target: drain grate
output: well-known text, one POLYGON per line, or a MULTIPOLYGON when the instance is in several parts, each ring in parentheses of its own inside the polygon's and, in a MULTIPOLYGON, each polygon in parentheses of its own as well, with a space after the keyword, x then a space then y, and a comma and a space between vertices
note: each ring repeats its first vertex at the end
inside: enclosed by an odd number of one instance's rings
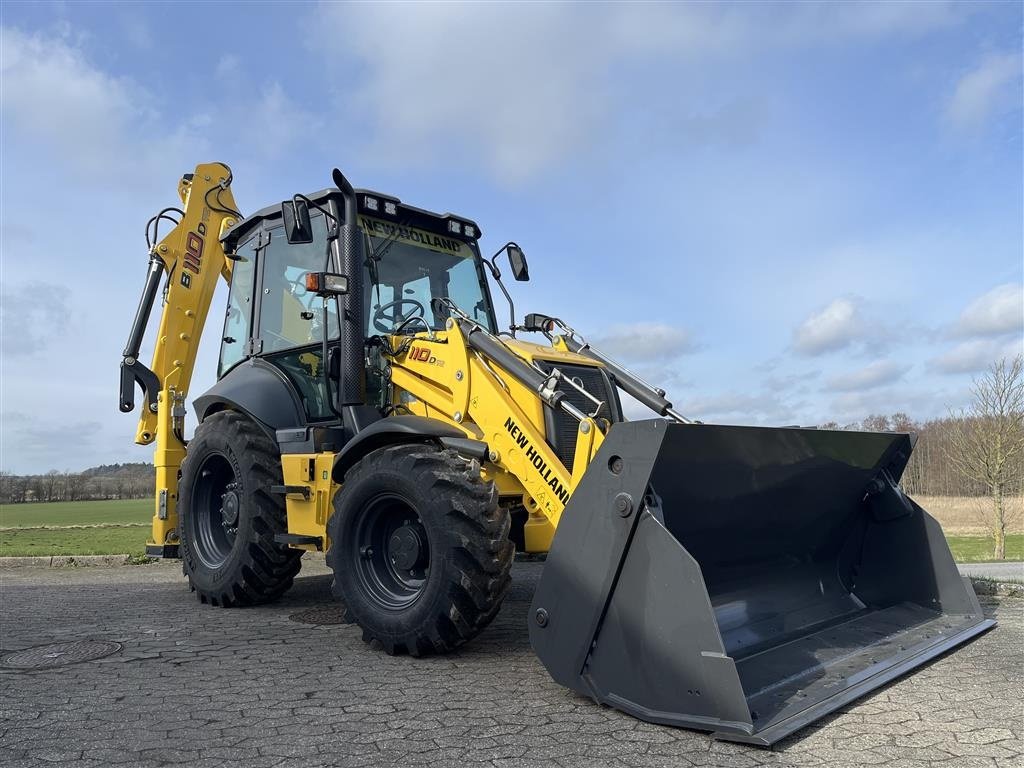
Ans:
POLYGON ((122 647, 120 643, 105 641, 76 641, 72 642, 43 645, 8 653, 0 658, 0 666, 12 669, 48 669, 103 658, 118 652, 122 647))
POLYGON ((327 625, 339 625, 344 623, 342 605, 325 605, 315 607, 289 616, 290 620, 301 623, 316 625, 320 626, 327 625))

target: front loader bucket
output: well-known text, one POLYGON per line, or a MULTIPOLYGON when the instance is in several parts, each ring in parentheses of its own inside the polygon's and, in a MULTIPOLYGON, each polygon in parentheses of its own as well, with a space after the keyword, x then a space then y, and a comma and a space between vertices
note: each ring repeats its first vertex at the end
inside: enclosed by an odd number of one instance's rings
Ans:
POLYGON ((530 611, 530 637, 534 649, 556 682, 647 721, 712 731, 720 738, 767 746, 995 625, 983 615, 970 583, 960 577, 938 523, 896 487, 913 447, 907 434, 689 425, 653 420, 614 425, 563 513, 530 611))

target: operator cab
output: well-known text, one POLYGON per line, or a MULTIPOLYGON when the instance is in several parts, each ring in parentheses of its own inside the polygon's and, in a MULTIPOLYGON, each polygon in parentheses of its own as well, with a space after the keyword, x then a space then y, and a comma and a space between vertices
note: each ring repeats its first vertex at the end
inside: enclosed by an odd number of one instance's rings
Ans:
MULTIPOLYGON (((323 366, 324 333, 333 348, 339 346, 339 297, 324 297, 306 286, 310 273, 340 273, 343 266, 334 262, 330 245, 335 221, 343 222, 344 200, 339 189, 327 189, 308 196, 308 230, 287 215, 292 203, 264 208, 240 222, 223 237, 223 246, 233 263, 217 378, 223 379, 243 361, 256 358, 271 364, 285 375, 296 392, 308 422, 337 422, 323 366)), ((361 279, 352 281, 363 293, 363 331, 369 347, 380 337, 444 330, 449 311, 437 299, 450 301, 472 319, 493 333, 496 327, 493 306, 477 242, 481 231, 475 222, 449 214, 438 214, 402 204, 400 200, 367 190, 357 190, 359 232, 363 240, 364 265, 361 279)), ((380 371, 367 369, 365 403, 382 408, 388 405, 380 371)))

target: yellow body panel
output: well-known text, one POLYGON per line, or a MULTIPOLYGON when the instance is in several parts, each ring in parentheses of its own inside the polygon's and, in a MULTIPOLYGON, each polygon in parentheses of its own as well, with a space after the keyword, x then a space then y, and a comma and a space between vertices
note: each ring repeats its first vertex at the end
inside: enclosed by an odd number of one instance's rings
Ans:
POLYGON ((222 233, 237 221, 237 217, 216 208, 235 210, 235 203, 227 183, 229 172, 223 164, 198 164, 191 179, 182 179, 177 190, 185 212, 180 221, 152 250, 162 260, 169 279, 151 367, 161 384, 156 413, 143 409, 137 429, 136 443, 143 445, 155 443, 156 495, 150 546, 177 542, 177 495, 178 473, 185 454, 185 446, 178 437, 183 431, 184 405, 198 350, 198 344, 219 277, 230 280, 232 262, 226 258, 219 239, 222 233))
MULTIPOLYGON (((388 359, 393 405, 408 412, 439 420, 460 429, 466 436, 486 443, 491 453, 480 469, 483 479, 494 482, 503 503, 521 503, 529 513, 525 528, 526 551, 547 552, 564 508, 604 437, 597 423, 588 417, 581 421, 573 472, 568 472, 544 438, 544 405, 538 395, 471 348, 458 325, 450 321, 445 332, 419 334, 393 359, 388 359)), ((150 546, 177 542, 177 483, 186 448, 179 436, 184 432, 184 405, 197 354, 198 343, 219 277, 230 282, 232 262, 225 254, 219 238, 236 220, 227 167, 217 163, 197 165, 194 175, 178 184, 185 216, 153 249, 170 275, 151 368, 161 383, 156 412, 142 412, 135 441, 144 445, 155 441, 156 495, 150 546)), ((308 489, 308 494, 293 492, 286 495, 289 534, 316 537, 327 547, 326 523, 339 485, 330 480, 335 453, 283 455, 282 465, 284 484, 308 489)), ((512 351, 528 363, 536 359, 595 366, 595 360, 571 353, 557 337, 551 347, 515 340, 503 340, 512 351)), ((309 332, 306 326, 294 329, 298 342, 309 332)), ((404 337, 393 337, 393 349, 403 349, 404 337)), ((297 548, 316 549, 312 543, 297 548)))
MULTIPOLYGON (((562 512, 604 437, 594 420, 587 418, 580 425, 573 472, 569 473, 544 438, 544 406, 538 396, 491 362, 485 361, 470 348, 458 326, 450 323, 447 330, 433 335, 419 334, 402 355, 391 361, 391 381, 395 390, 393 402, 404 406, 410 413, 437 419, 462 430, 466 436, 487 443, 491 454, 481 467, 482 478, 494 481, 500 497, 520 498, 529 515, 525 528, 526 552, 547 552, 562 512)), ((328 488, 322 479, 311 479, 307 468, 312 456, 284 457, 284 484, 310 487, 311 501, 291 493, 287 498, 289 533, 318 536, 326 543, 326 514, 321 513, 318 500, 328 488)), ((569 352, 520 341, 507 341, 508 346, 527 362, 537 359, 594 366, 593 360, 569 352)), ((333 463, 334 453, 317 454, 317 478, 333 463)), ((402 338, 394 338, 394 345, 397 349, 402 338)), ((330 485, 331 494, 341 486, 330 485)))
MULTIPOLYGON (((318 454, 286 454, 281 457, 285 485, 309 488, 308 498, 296 492, 287 494, 286 501, 289 533, 308 536, 321 537, 324 543, 323 549, 327 549, 326 522, 330 514, 333 495, 339 487, 330 479, 335 453, 325 452, 318 454)), ((310 551, 316 551, 317 547, 312 544, 292 545, 310 551)))

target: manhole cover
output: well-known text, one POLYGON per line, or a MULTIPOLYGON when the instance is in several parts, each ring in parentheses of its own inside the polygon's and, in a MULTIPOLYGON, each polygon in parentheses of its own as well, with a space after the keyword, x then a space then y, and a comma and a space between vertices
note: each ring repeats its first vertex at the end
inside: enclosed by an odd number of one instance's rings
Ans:
POLYGON ((0 658, 0 666, 15 669, 44 669, 63 666, 107 657, 121 650, 121 644, 116 642, 100 641, 74 641, 76 642, 61 643, 39 646, 9 653, 0 658))
POLYGON ((343 617, 343 611, 341 605, 326 605, 312 608, 289 616, 292 621, 315 625, 337 625, 345 623, 343 617))

